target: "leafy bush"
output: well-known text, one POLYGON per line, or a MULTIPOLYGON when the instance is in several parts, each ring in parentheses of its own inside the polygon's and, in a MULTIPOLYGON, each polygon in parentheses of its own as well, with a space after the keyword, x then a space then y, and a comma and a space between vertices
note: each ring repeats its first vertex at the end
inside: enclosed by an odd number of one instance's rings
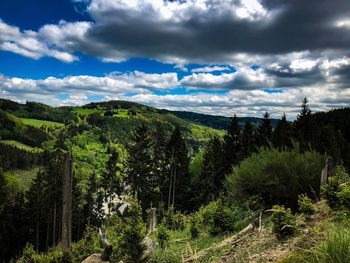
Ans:
POLYGON ((350 208, 350 178, 346 171, 344 167, 339 165, 336 167, 336 171, 334 176, 328 178, 328 183, 322 186, 322 194, 327 200, 331 208, 335 208, 341 206, 343 206, 347 208, 350 208))
POLYGON ((199 233, 199 223, 198 219, 196 215, 195 215, 191 217, 190 224, 190 228, 191 238, 194 239, 198 237, 199 233))
POLYGON ((173 206, 166 211, 166 212, 164 216, 163 221, 165 225, 168 229, 177 230, 184 230, 186 225, 186 216, 180 213, 179 211, 175 212, 173 206))
POLYGON ((313 205, 312 201, 307 195, 303 194, 301 194, 300 196, 299 194, 298 200, 299 212, 300 212, 306 215, 310 215, 314 214, 315 210, 315 206, 313 205))
POLYGON ((50 249, 45 253, 39 253, 35 251, 33 245, 31 244, 27 244, 23 251, 23 254, 21 258, 16 261, 19 263, 55 263, 66 262, 68 263, 73 262, 72 258, 70 253, 62 250, 60 246, 50 249))
POLYGON ((274 205, 271 210, 272 210, 272 213, 270 219, 273 224, 273 229, 272 227, 273 232, 277 235, 278 238, 282 238, 287 236, 293 234, 295 230, 295 225, 296 225, 294 216, 293 215, 290 208, 285 208, 282 204, 282 206, 278 205, 274 205))
POLYGON ((214 213, 211 221, 212 223, 209 228, 209 233, 212 235, 217 235, 226 232, 230 232, 234 230, 234 225, 235 221, 233 211, 228 207, 224 205, 223 201, 219 198, 218 203, 218 204, 214 213))
POLYGON ((131 204, 128 208, 127 213, 122 216, 122 227, 123 227, 119 243, 119 247, 121 255, 125 262, 133 262, 131 263, 139 262, 142 253, 145 247, 142 243, 144 236, 144 227, 142 219, 142 215, 141 208, 139 204, 135 202, 131 202, 131 204))
POLYGON ((341 227, 337 227, 332 229, 329 235, 323 243, 317 248, 312 251, 310 256, 304 261, 308 262, 313 263, 319 262, 326 263, 339 263, 350 262, 350 233, 349 229, 341 227))
POLYGON ((157 230, 157 238, 160 248, 164 250, 168 245, 168 244, 170 237, 168 231, 164 225, 162 224, 160 224, 157 230))
POLYGON ((321 155, 315 152, 309 152, 299 153, 297 149, 292 150, 262 149, 259 154, 254 154, 241 162, 239 166, 235 167, 232 175, 227 178, 226 184, 226 188, 229 194, 237 200, 245 200, 252 196, 259 196, 265 206, 270 207, 274 204, 284 204, 293 209, 297 209, 298 201, 298 194, 305 193, 309 196, 315 197, 319 194, 320 176, 323 164, 323 159, 321 155))

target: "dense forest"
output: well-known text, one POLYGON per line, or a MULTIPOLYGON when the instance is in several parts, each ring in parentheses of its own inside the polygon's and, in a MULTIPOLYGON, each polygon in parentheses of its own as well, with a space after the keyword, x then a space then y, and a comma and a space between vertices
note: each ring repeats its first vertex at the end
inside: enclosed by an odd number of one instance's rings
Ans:
MULTIPOLYGON (((350 178, 348 172, 350 168, 350 108, 336 109, 326 112, 312 112, 306 97, 301 103, 300 111, 295 121, 288 121, 283 112, 279 120, 272 119, 267 111, 261 118, 218 117, 186 112, 173 112, 124 101, 115 101, 92 103, 78 107, 53 107, 33 102, 22 104, 8 100, 0 99, 0 262, 80 262, 95 253, 101 253, 112 262, 189 262, 194 255, 199 262, 210 262, 230 251, 227 247, 217 247, 208 257, 207 248, 242 230, 251 223, 260 229, 264 219, 278 240, 295 235, 300 227, 296 216, 303 214, 306 222, 322 210, 318 206, 325 205, 337 215, 339 229, 350 224, 347 218, 350 210, 350 178), (71 206, 68 213, 71 227, 69 238, 72 242, 68 247, 62 244, 65 239, 65 177, 68 167, 72 175, 71 190, 71 206), (156 208, 157 230, 148 228, 152 208, 156 208), (145 253, 148 249, 147 238, 157 246, 149 253, 145 253), (202 258, 192 251, 193 244, 204 253, 202 258), (321 175, 326 171, 328 178, 322 184, 321 175)), ((317 254, 321 248, 315 242, 314 247, 293 253, 285 262, 347 262, 343 261, 321 261, 322 254, 317 254)), ((242 255, 241 261, 235 258, 227 262, 247 262, 242 255)))

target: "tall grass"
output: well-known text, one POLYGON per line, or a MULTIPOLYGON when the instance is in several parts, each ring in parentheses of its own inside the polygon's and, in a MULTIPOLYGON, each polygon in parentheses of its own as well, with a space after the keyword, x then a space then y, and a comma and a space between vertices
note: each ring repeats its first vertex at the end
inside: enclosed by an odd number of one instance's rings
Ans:
POLYGON ((350 230, 346 228, 342 227, 333 227, 330 232, 327 238, 323 241, 319 247, 311 251, 311 256, 304 260, 304 262, 311 263, 343 263, 350 262, 350 230))

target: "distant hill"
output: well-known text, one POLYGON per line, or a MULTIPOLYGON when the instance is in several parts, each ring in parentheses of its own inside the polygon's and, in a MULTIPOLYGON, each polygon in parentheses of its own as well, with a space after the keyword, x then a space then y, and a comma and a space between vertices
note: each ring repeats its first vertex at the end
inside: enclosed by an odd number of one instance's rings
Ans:
MULTIPOLYGON (((183 111, 176 111, 160 110, 160 112, 165 113, 169 112, 183 119, 185 119, 194 122, 200 123, 209 127, 211 127, 217 129, 226 129, 230 124, 232 118, 228 117, 203 114, 191 112, 183 111)), ((243 127, 246 122, 250 122, 254 125, 258 125, 262 119, 263 118, 253 117, 239 117, 239 124, 243 127)), ((271 119, 273 127, 277 126, 278 119, 271 119)))

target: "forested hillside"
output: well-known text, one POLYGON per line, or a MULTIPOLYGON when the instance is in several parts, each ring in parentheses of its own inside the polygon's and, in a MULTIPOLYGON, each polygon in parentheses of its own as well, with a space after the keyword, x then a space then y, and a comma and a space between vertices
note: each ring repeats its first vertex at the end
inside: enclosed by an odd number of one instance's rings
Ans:
MULTIPOLYGON (((237 233, 249 226, 248 231, 260 231, 263 224, 267 241, 270 232, 276 235, 273 246, 301 236, 301 229, 309 229, 308 222, 314 222, 314 227, 334 221, 334 231, 327 236, 311 233, 316 240, 331 237, 349 224, 350 198, 350 109, 337 109, 327 112, 312 113, 305 98, 295 121, 289 122, 284 114, 276 123, 267 112, 260 118, 227 118, 180 112, 165 111, 126 101, 99 102, 77 107, 53 107, 33 102, 23 104, 1 99, 0 106, 0 262, 16 261, 21 262, 80 262, 94 253, 113 262, 191 262, 219 262, 225 254, 233 262, 248 262, 250 257, 232 246, 237 233), (156 211, 157 229, 148 228, 151 211, 156 211), (71 217, 69 240, 73 244, 66 246, 66 216, 71 217), (71 191, 66 192, 66 176, 72 175, 71 191), (64 200, 70 200, 71 207, 67 211, 64 200), (321 181, 321 173, 326 176, 321 181), (143 252, 151 247, 149 253, 143 252)), ((302 262, 329 255, 316 255, 323 245, 315 241, 307 252, 290 250, 283 262, 302 262)), ((350 234, 344 231, 344 249, 350 248, 350 234)), ((349 250, 338 252, 344 257, 349 255, 349 250)), ((343 261, 318 261, 323 262, 347 262, 343 261)))

